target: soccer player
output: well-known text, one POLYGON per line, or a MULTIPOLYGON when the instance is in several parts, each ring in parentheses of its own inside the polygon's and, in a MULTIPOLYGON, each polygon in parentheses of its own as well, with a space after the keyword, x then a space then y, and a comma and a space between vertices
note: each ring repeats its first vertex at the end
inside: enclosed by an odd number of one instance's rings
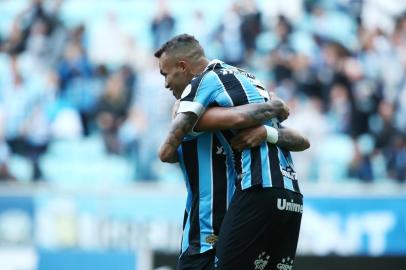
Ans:
MULTIPOLYGON (((235 145, 236 130, 221 131, 219 140, 232 162, 235 178, 236 189, 221 226, 216 254, 216 269, 273 269, 291 267, 295 255, 302 213, 302 199, 289 152, 272 144, 263 142, 258 146, 242 149, 235 145), (233 144, 236 149, 232 149, 233 144)), ((177 149, 186 135, 192 130, 198 119, 209 106, 231 107, 251 103, 262 103, 269 99, 267 92, 260 86, 252 75, 217 60, 209 62, 197 40, 189 35, 181 35, 172 39, 162 46, 154 55, 159 58, 161 72, 165 77, 165 86, 174 92, 174 96, 181 99, 178 113, 172 124, 169 134, 160 150, 161 161, 170 162, 176 160, 177 149)), ((277 135, 276 130, 270 130, 270 141, 276 141, 277 135)), ((275 120, 274 125, 279 125, 275 120)))
MULTIPOLYGON (((185 137, 178 150, 178 157, 186 182, 188 193, 185 213, 181 251, 177 266, 177 270, 207 270, 214 269, 215 246, 222 221, 228 205, 235 189, 234 185, 235 177, 232 161, 227 158, 216 132, 205 132, 196 136, 190 135, 185 137)), ((286 107, 275 97, 271 102, 256 104, 251 104, 230 108, 211 108, 202 116, 196 126, 198 131, 241 128, 260 123, 268 118, 278 117, 283 119, 287 114, 286 107)), ((258 144, 266 139, 267 135, 265 128, 261 126, 245 130, 245 135, 240 142, 241 147, 258 144)), ((300 135, 289 129, 279 129, 280 136, 278 143, 290 144, 302 141, 300 135)), ((292 145, 292 149, 305 149, 300 145, 292 145)))

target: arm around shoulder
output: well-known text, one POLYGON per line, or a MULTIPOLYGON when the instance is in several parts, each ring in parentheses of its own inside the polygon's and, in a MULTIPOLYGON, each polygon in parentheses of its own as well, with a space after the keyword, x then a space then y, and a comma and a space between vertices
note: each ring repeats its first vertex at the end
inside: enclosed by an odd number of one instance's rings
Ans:
POLYGON ((201 117, 195 127, 196 130, 203 131, 223 130, 232 129, 241 129, 250 127, 260 125, 264 122, 276 117, 283 121, 289 116, 289 109, 283 101, 277 98, 267 102, 247 104, 245 105, 233 107, 213 107, 207 110, 201 117))

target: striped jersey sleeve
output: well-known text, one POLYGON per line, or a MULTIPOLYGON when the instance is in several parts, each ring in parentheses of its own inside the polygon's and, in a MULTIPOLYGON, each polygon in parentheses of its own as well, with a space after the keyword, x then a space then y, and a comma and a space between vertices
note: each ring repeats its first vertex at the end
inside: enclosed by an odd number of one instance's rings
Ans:
POLYGON ((221 84, 218 79, 216 73, 208 71, 197 77, 193 79, 189 85, 185 89, 182 95, 179 106, 178 113, 187 112, 192 112, 200 117, 209 105, 213 104, 215 101, 217 96, 221 90, 221 84))

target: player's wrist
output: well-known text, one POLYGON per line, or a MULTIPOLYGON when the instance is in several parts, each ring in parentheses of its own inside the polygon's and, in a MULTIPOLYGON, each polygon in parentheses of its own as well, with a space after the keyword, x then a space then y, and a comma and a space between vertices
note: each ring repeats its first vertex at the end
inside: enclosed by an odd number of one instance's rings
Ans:
POLYGON ((265 125, 265 127, 267 135, 267 140, 269 143, 276 144, 278 141, 278 130, 276 128, 268 126, 265 125))

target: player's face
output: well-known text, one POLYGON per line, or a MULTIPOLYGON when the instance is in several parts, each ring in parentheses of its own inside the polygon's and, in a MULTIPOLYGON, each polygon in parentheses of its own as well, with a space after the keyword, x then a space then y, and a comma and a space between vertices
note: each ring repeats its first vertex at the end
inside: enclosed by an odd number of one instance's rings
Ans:
POLYGON ((187 71, 181 63, 172 57, 169 56, 164 53, 159 59, 159 65, 161 74, 165 77, 165 87, 169 89, 177 99, 179 99, 183 91, 189 82, 191 78, 187 71))

